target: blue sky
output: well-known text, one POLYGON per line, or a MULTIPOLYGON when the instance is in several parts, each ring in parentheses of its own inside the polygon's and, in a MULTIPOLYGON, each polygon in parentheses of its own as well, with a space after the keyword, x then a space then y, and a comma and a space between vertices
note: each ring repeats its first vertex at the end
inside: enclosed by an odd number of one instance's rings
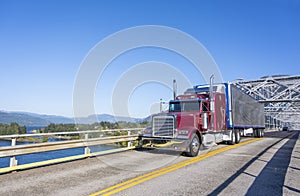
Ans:
MULTIPOLYGON (((267 75, 285 74, 292 75, 299 75, 300 51, 300 2, 296 0, 284 0, 246 1, 232 0, 224 1, 220 0, 204 1, 117 1, 91 0, 83 1, 64 0, 60 1, 0 0, 0 68, 1 72, 0 83, 0 110, 13 111, 22 111, 69 116, 73 115, 72 99, 75 78, 81 63, 90 50, 100 41, 106 37, 123 29, 141 25, 162 25, 178 29, 191 35, 205 46, 217 63, 225 81, 231 81, 238 78, 255 79, 267 75)), ((112 113, 111 104, 111 96, 114 85, 119 76, 133 65, 146 61, 159 61, 171 64, 182 72, 195 84, 204 83, 203 79, 196 74, 193 66, 183 58, 171 52, 153 48, 145 48, 131 51, 118 57, 106 70, 99 80, 95 95, 95 112, 100 113, 112 113)), ((129 112, 132 117, 144 117, 157 107, 157 103, 160 98, 167 100, 173 96, 171 90, 165 86, 154 83, 148 83, 136 89, 129 101, 129 112)))

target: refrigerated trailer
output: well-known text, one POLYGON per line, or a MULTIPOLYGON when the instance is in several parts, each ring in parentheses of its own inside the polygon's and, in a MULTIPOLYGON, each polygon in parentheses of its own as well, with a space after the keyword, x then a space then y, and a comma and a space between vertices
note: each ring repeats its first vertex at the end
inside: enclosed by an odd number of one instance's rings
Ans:
POLYGON ((246 94, 239 89, 233 84, 228 83, 227 86, 227 90, 226 94, 228 95, 228 100, 230 100, 228 104, 229 112, 228 116, 229 116, 228 128, 232 129, 236 129, 240 130, 242 135, 247 135, 251 134, 258 137, 262 137, 264 132, 265 127, 264 104, 260 103, 250 96, 246 94))
POLYGON ((146 128, 140 138, 141 145, 148 147, 156 147, 172 149, 184 152, 189 156, 197 156, 201 145, 208 146, 216 143, 225 142, 231 144, 239 143, 241 136, 252 135, 255 137, 263 137, 265 128, 264 119, 264 105, 243 92, 232 83, 221 83, 223 84, 198 85, 186 90, 184 94, 178 96, 174 96, 174 99, 169 101, 169 108, 168 112, 163 112, 152 116, 151 126, 146 128))

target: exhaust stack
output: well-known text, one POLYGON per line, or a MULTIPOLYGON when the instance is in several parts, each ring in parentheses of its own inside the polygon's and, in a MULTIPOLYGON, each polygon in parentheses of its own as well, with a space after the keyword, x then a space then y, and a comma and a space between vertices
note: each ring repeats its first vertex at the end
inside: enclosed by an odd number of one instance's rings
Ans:
POLYGON ((210 103, 211 119, 211 129, 214 130, 214 100, 213 85, 214 75, 211 75, 210 79, 209 94, 210 103))
POLYGON ((177 84, 175 78, 173 81, 173 99, 174 101, 177 95, 177 84))

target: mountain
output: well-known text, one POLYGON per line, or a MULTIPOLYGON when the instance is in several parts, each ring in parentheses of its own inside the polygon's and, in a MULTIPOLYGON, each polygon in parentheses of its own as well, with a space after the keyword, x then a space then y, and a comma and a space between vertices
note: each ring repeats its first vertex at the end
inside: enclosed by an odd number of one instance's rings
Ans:
MULTIPOLYGON (((0 123, 6 124, 10 124, 11 122, 15 122, 23 126, 23 125, 30 126, 45 126, 51 123, 60 124, 68 124, 75 123, 75 119, 62 116, 51 115, 39 114, 27 112, 14 112, 0 111, 0 123)), ((83 124, 91 124, 97 122, 105 121, 113 123, 119 121, 133 122, 136 123, 145 121, 149 121, 150 117, 142 118, 135 118, 127 117, 115 116, 108 114, 98 114, 96 115, 91 115, 87 117, 83 117, 79 118, 76 119, 76 123, 83 124)))
POLYGON ((87 117, 77 118, 76 121, 77 123, 82 124, 91 124, 98 121, 98 122, 105 121, 112 123, 114 123, 118 121, 123 121, 136 123, 144 121, 144 119, 142 118, 123 117, 119 116, 115 116, 108 114, 98 114, 96 115, 91 115, 87 117))
POLYGON ((0 112, 0 123, 7 124, 9 124, 13 122, 19 123, 17 124, 24 126, 22 125, 33 126, 45 126, 50 123, 47 120, 37 117, 25 114, 12 112, 0 112))
POLYGON ((47 121, 48 123, 49 125, 49 123, 62 124, 68 124, 75 123, 74 119, 72 118, 65 117, 63 116, 51 115, 39 114, 27 112, 15 112, 18 113, 25 114, 31 116, 43 119, 47 121))

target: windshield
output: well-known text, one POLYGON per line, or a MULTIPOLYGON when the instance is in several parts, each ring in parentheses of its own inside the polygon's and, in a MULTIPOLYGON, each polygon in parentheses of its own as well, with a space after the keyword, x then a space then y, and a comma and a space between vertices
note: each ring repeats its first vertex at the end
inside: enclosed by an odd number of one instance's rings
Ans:
POLYGON ((200 105, 199 101, 183 101, 181 102, 177 101, 175 102, 170 102, 169 108, 169 112, 184 112, 199 111, 200 109, 200 105))

